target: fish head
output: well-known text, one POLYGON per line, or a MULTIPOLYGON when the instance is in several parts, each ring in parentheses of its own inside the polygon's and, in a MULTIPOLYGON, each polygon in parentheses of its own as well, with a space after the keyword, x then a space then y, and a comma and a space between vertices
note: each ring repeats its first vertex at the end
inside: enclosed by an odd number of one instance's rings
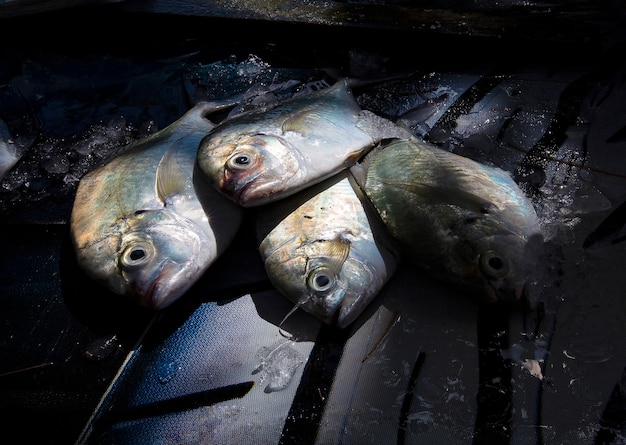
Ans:
POLYGON ((252 207, 267 203, 293 193, 302 188, 302 179, 306 171, 306 166, 290 143, 282 137, 262 133, 234 135, 230 132, 208 134, 200 143, 197 157, 199 170, 218 190, 243 207, 252 207))
POLYGON ((156 310, 165 308, 182 296, 197 280, 208 266, 214 242, 208 234, 194 226, 193 222, 170 212, 161 210, 140 211, 121 221, 104 236, 92 243, 77 247, 79 262, 88 274, 114 292, 137 301, 140 305, 156 310))
POLYGON ((501 301, 506 302, 518 302, 524 298, 530 302, 534 297, 528 293, 531 286, 526 286, 537 274, 538 266, 542 260, 543 238, 539 232, 526 236, 518 233, 506 232, 499 232, 474 239, 467 237, 465 242, 459 242, 457 250, 459 262, 456 266, 460 280, 466 285, 475 290, 481 300, 489 302, 501 301))
POLYGON ((344 328, 353 322, 379 291, 385 280, 371 264, 352 254, 350 242, 342 238, 304 242, 295 238, 293 243, 284 245, 275 251, 265 259, 265 266, 269 279, 279 291, 299 307, 327 324, 344 328))

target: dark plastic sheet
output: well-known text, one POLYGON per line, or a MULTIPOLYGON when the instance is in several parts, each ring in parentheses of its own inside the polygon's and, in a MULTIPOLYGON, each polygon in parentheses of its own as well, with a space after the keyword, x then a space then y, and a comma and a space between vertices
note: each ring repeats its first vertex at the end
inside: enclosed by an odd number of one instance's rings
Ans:
POLYGON ((625 149, 624 124, 626 96, 622 43, 617 36, 584 45, 546 43, 541 53, 533 46, 507 40, 430 38, 418 33, 306 27, 195 18, 116 13, 103 22, 117 24, 116 34, 89 15, 22 18, 1 29, 6 42, 15 42, 3 48, 1 117, 16 133, 38 136, 11 173, 21 175, 21 183, 2 181, 2 261, 0 287, 2 417, 8 436, 49 443, 238 443, 346 443, 555 443, 616 444, 624 442, 624 258, 625 149), (116 148, 178 118, 190 103, 208 94, 227 95, 273 76, 307 81, 327 76, 323 70, 368 80, 382 74, 397 78, 354 88, 361 106, 392 119, 418 117, 414 131, 441 147, 508 169, 531 195, 547 232, 547 263, 541 270, 540 304, 535 312, 481 306, 405 263, 369 310, 346 332, 326 326, 298 312, 281 328, 294 339, 284 338, 277 327, 291 306, 271 288, 254 250, 253 212, 234 245, 180 303, 159 314, 143 311, 105 292, 82 275, 72 256, 67 223, 75 182, 44 167, 45 155, 68 154, 71 167, 76 167, 75 144, 94 140, 94 124, 115 122, 120 115, 129 129, 101 133, 116 148), (280 357, 295 368, 285 388, 265 391, 280 357), (173 39, 161 30, 184 22, 183 34, 173 39), (23 31, 36 26, 51 38, 41 42, 23 31), (89 55, 74 48, 76 34, 88 41, 89 55), (263 36, 251 42, 238 30, 245 28, 263 36), (322 29, 314 43, 301 37, 312 29, 322 29), (72 26, 74 37, 67 38, 54 32, 72 26), (262 67, 256 77, 240 67, 262 67), (24 115, 28 125, 17 125, 24 115), (217 44, 226 35, 233 40, 217 44))

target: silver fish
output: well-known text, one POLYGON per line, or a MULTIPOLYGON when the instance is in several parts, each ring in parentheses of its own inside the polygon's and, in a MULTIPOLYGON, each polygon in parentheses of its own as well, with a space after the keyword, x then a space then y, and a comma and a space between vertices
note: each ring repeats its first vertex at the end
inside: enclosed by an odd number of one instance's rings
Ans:
POLYGON ((242 206, 253 207, 286 197, 335 174, 351 165, 379 139, 407 131, 393 123, 360 108, 348 88, 346 81, 341 81, 328 88, 309 94, 296 96, 272 106, 247 112, 226 120, 202 140, 198 152, 198 168, 216 188, 242 206))
POLYGON ((420 265, 437 277, 450 281, 477 294, 487 301, 502 299, 521 298, 524 288, 540 261, 543 243, 542 231, 532 204, 506 171, 485 165, 417 140, 395 139, 369 153, 352 171, 364 191, 378 211, 390 232, 420 265))
POLYGON ((191 287, 231 242, 241 222, 241 209, 216 191, 199 175, 194 173, 196 151, 201 138, 215 126, 207 119, 208 114, 220 106, 206 102, 199 103, 178 120, 162 130, 136 144, 114 159, 85 175, 78 186, 70 220, 71 234, 79 263, 87 273, 116 293, 136 299, 141 305, 156 309, 164 308, 176 300, 191 287))
POLYGON ((351 324, 375 297, 394 272, 398 261, 397 251, 374 209, 365 207, 359 195, 360 191, 346 171, 284 200, 265 206, 257 214, 257 232, 261 257, 270 280, 277 289, 299 307, 326 323, 343 328, 351 324))

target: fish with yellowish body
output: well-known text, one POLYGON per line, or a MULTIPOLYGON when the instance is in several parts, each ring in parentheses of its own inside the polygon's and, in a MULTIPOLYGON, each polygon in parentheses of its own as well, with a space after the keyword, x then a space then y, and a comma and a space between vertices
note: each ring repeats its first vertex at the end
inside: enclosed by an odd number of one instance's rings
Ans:
POLYGON ((260 253, 270 280, 276 288, 296 305, 325 323, 343 328, 351 324, 372 301, 395 271, 398 260, 398 254, 393 241, 386 232, 375 210, 362 201, 363 196, 351 177, 346 171, 285 199, 259 208, 257 219, 257 231, 260 253))
POLYGON ((196 105, 178 120, 162 130, 130 147, 119 156, 85 175, 78 185, 70 220, 71 235, 79 265, 91 276, 115 293, 126 296, 149 308, 162 309, 177 300, 196 282, 232 241, 240 224, 242 209, 213 189, 200 175, 194 174, 196 152, 199 142, 215 125, 208 120, 208 115, 223 105, 204 102, 196 105))
POLYGON ((405 253, 433 275, 480 296, 485 301, 507 300, 518 301, 524 294, 532 305, 534 297, 523 292, 527 283, 534 278, 541 260, 543 245, 542 231, 533 205, 507 172, 455 154, 415 139, 393 139, 373 150, 358 164, 351 169, 357 181, 380 215, 390 233, 403 247, 405 253))
POLYGON ((237 115, 224 121, 202 140, 197 155, 199 169, 218 190, 240 205, 246 207, 253 207, 281 199, 319 182, 354 164, 358 158, 372 148, 375 143, 383 138, 408 134, 407 130, 393 123, 359 107, 345 81, 341 81, 328 88, 307 94, 297 95, 284 101, 237 115))

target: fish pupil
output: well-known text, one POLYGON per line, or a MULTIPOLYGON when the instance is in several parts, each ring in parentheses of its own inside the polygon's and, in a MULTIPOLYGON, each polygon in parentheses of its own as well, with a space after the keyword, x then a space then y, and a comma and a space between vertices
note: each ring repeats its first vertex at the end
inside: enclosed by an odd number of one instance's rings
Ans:
POLYGON ((501 258, 497 257, 490 257, 488 261, 489 266, 495 270, 499 270, 504 267, 504 263, 501 258))
POLYGON ((328 286, 329 282, 330 284, 330 279, 325 275, 320 275, 316 277, 315 280, 316 285, 320 287, 321 288, 328 286))
POLYGON ((135 249, 129 253, 131 254, 129 255, 131 260, 136 261, 141 259, 145 257, 146 254, 144 250, 142 249, 135 249))
POLYGON ((249 165, 250 163, 250 157, 246 155, 240 155, 235 158, 234 162, 239 165, 249 165))

